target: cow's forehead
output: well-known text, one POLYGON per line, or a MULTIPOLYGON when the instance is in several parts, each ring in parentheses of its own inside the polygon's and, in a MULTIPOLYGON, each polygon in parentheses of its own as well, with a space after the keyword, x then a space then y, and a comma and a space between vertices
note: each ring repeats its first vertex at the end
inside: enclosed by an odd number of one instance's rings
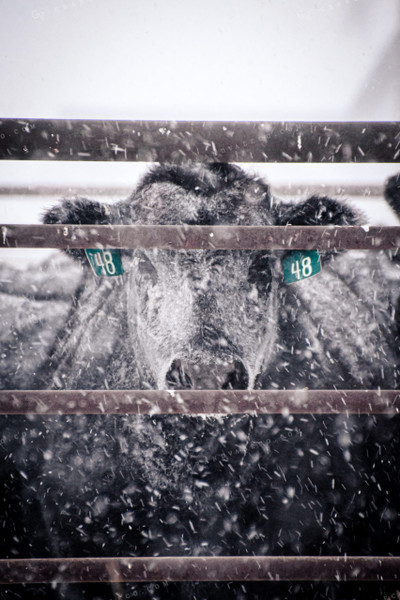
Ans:
POLYGON ((142 250, 133 251, 133 259, 135 263, 143 259, 148 259, 157 269, 178 270, 182 273, 193 274, 193 273, 206 275, 209 270, 222 274, 228 270, 231 270, 230 276, 242 276, 244 273, 247 278, 248 270, 252 265, 258 265, 262 260, 264 267, 268 264, 273 269, 278 258, 276 252, 265 250, 182 250, 154 249, 142 250))
POLYGON ((165 260, 169 262, 175 261, 181 264, 197 262, 201 262, 215 264, 223 264, 227 261, 247 261, 252 260, 257 252, 249 250, 200 250, 202 249, 187 250, 150 249, 148 250, 138 250, 139 254, 146 254, 149 258, 165 260))
POLYGON ((229 190, 207 197, 175 188, 169 184, 154 184, 150 190, 142 191, 121 205, 120 216, 123 220, 144 224, 153 224, 230 225, 265 225, 272 224, 272 215, 270 209, 263 203, 261 198, 229 190))

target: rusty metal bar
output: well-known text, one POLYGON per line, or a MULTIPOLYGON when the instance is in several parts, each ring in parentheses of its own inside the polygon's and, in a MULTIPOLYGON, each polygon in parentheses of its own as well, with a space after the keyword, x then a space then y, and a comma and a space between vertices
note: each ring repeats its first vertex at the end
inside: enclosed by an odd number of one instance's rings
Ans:
POLYGON ((362 556, 332 556, 326 557, 306 556, 302 557, 294 556, 258 556, 208 557, 81 558, 23 559, 0 559, 0 584, 33 583, 147 582, 166 581, 329 581, 400 581, 400 557, 362 556))
POLYGON ((400 226, 385 227, 369 226, 264 226, 225 226, 153 225, 96 225, 1 225, 0 247, 13 248, 126 248, 201 249, 217 250, 222 249, 238 250, 243 249, 253 250, 258 249, 300 249, 304 250, 311 249, 327 250, 338 249, 392 249, 400 246, 400 226))
POLYGON ((0 414, 38 414, 42 415, 69 414, 213 414, 223 415, 252 413, 263 414, 337 414, 341 413, 358 414, 400 414, 400 391, 392 390, 228 390, 75 390, 35 390, 31 391, 17 390, 0 390, 0 414))
POLYGON ((117 161, 183 162, 188 161, 253 162, 400 162, 399 140, 400 136, 400 122, 228 122, 174 121, 59 120, 57 119, 0 119, 0 159, 26 160, 117 161))

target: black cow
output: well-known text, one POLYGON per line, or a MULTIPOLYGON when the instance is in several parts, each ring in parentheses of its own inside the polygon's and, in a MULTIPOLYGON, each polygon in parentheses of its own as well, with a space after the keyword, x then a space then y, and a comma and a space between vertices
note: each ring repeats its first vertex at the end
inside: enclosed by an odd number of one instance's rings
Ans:
MULTIPOLYGON (((246 388, 295 387, 322 388, 395 387, 398 376, 395 369, 397 348, 393 342, 391 313, 387 311, 388 287, 385 270, 389 263, 382 255, 353 257, 347 253, 331 263, 332 253, 324 257, 325 268, 318 277, 288 287, 282 279, 281 252, 219 251, 151 251, 126 252, 123 258, 126 273, 122 277, 94 279, 90 276, 79 298, 79 307, 68 324, 68 333, 57 346, 39 382, 43 387, 90 388, 166 388, 246 388), (365 286, 365 278, 372 278, 370 285, 365 286)), ((247 175, 236 167, 218 164, 207 167, 158 167, 146 175, 129 200, 110 206, 86 200, 67 201, 45 214, 45 223, 110 224, 299 225, 351 225, 359 222, 359 216, 347 206, 325 197, 313 197, 298 205, 280 203, 271 197, 268 186, 261 180, 247 175)), ((89 264, 82 250, 69 252, 89 270, 89 264)))
MULTIPOLYGON (((90 416, 46 417, 8 418, 2 444, 10 482, 3 511, 16 521, 15 529, 6 528, 6 556, 87 556, 325 554, 395 554, 399 532, 396 446, 399 441, 398 416, 295 416, 285 413, 280 416, 179 417, 175 416, 90 416), (20 515, 22 510, 41 519, 33 525, 20 515)), ((15 379, 24 387, 62 389, 198 388, 241 389, 309 388, 314 389, 398 388, 399 346, 395 323, 399 276, 397 265, 384 253, 321 253, 322 271, 317 275, 289 285, 284 281, 281 261, 288 253, 275 251, 204 251, 139 250, 122 252, 123 276, 94 277, 84 251, 74 250, 67 252, 82 268, 82 279, 73 294, 70 313, 58 335, 52 336, 53 349, 33 373, 15 379)), ((295 225, 359 224, 361 217, 347 205, 325 197, 313 197, 299 204, 284 203, 271 196, 268 184, 232 165, 213 164, 206 166, 161 166, 151 169, 128 200, 110 206, 83 199, 63 202, 45 214, 44 223, 106 224, 295 225)), ((55 589, 64 598, 150 598, 300 597, 353 597, 355 588, 321 584, 260 584, 168 586, 117 586, 107 591, 93 586, 55 589)), ((14 351, 9 367, 16 372, 14 351)))

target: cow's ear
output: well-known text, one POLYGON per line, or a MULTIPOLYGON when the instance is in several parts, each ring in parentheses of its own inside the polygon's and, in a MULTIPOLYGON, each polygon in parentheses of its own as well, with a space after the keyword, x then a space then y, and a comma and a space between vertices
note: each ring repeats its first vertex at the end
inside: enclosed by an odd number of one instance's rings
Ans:
MULTIPOLYGON (((348 205, 328 197, 313 196, 304 202, 292 204, 282 204, 276 206, 276 225, 311 226, 320 226, 337 225, 341 226, 361 224, 365 220, 360 213, 348 205)), ((340 252, 332 250, 320 252, 321 263, 325 263, 340 252)))
POLYGON ((361 213, 346 204, 330 198, 322 196, 313 196, 304 202, 292 204, 281 204, 276 206, 276 225, 310 226, 347 225, 356 225, 362 223, 363 219, 361 213))
POLYGON ((396 215, 400 217, 400 174, 391 177, 386 181, 384 193, 385 198, 394 211, 395 211, 396 215))
MULTIPOLYGON (((396 214, 399 219, 400 217, 400 173, 389 178, 385 183, 384 196, 386 200, 396 214)), ((400 249, 398 248, 390 252, 391 260, 397 263, 400 263, 400 249)), ((400 301, 399 306, 400 308, 400 301)))
MULTIPOLYGON (((77 198, 73 200, 64 200, 44 213, 42 220, 44 224, 74 224, 78 225, 93 224, 109 224, 111 209, 109 205, 101 203, 84 198, 77 198)), ((88 267, 88 263, 84 250, 74 249, 64 251, 70 256, 88 267)))

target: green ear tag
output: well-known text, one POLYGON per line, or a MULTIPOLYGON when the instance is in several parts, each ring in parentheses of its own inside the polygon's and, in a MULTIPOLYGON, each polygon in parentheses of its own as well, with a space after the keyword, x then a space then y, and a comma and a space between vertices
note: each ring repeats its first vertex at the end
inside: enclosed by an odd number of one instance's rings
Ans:
POLYGON ((286 257, 282 259, 282 264, 284 275, 284 279, 286 283, 293 283, 308 278, 317 274, 321 271, 321 265, 319 252, 315 250, 308 251, 294 251, 289 253, 286 257))
POLYGON ((85 252, 89 262, 96 276, 117 276, 124 273, 121 260, 121 255, 120 251, 115 249, 109 250, 86 249, 85 252))

